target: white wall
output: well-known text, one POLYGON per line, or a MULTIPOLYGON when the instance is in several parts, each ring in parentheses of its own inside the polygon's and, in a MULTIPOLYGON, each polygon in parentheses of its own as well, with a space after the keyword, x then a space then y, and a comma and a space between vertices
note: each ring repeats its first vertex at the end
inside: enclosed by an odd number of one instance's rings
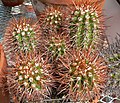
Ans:
POLYGON ((117 2, 116 0, 106 0, 104 7, 104 15, 106 15, 106 17, 111 17, 111 18, 105 21, 105 23, 107 26, 111 26, 109 27, 108 28, 106 31, 107 36, 109 41, 112 42, 114 42, 114 40, 116 33, 119 33, 120 35, 120 6, 117 2))

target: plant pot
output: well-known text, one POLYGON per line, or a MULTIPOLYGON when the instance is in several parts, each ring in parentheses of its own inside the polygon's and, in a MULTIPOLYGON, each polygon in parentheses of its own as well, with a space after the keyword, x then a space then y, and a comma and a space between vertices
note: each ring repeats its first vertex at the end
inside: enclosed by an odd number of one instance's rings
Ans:
POLYGON ((0 43, 0 98, 1 102, 0 103, 9 103, 10 102, 9 93, 8 91, 4 90, 4 87, 6 83, 5 73, 7 72, 7 63, 3 49, 2 45, 0 43))
POLYGON ((1 0, 5 6, 16 6, 21 4, 25 1, 23 0, 1 0))
MULTIPOLYGON (((46 5, 50 4, 55 5, 65 5, 63 6, 73 4, 73 1, 75 0, 31 0, 32 3, 35 11, 37 16, 38 14, 39 16, 39 14, 46 6, 46 5)), ((91 1, 96 2, 97 1, 102 2, 101 5, 101 9, 103 7, 105 0, 93 0, 91 1)))

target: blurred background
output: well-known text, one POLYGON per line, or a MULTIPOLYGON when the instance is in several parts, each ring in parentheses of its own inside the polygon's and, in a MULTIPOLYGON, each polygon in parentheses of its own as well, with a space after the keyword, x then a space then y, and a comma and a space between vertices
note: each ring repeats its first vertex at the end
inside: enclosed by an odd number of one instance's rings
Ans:
POLYGON ((114 39, 116 35, 116 33, 119 33, 120 35, 120 6, 117 2, 116 0, 106 0, 103 10, 104 10, 104 13, 105 17, 110 19, 105 21, 106 26, 108 26, 107 31, 106 29, 106 34, 108 38, 108 39, 110 42, 110 43, 114 42, 115 39, 114 39), (110 17, 112 18, 110 18, 108 17, 110 17))

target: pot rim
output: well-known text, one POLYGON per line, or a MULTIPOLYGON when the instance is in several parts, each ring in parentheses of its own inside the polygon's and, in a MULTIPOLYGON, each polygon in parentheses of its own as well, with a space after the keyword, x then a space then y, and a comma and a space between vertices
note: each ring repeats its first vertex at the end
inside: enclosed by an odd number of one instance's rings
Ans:
POLYGON ((16 6, 21 4, 25 1, 23 0, 17 0, 13 1, 9 0, 1 0, 4 5, 7 6, 16 6))

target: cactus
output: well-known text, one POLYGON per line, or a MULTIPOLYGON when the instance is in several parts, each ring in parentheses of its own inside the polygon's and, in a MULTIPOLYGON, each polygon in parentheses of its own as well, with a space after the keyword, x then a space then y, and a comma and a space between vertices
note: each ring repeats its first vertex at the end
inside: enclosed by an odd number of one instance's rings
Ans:
POLYGON ((8 89, 9 89, 12 96, 15 95, 18 99, 18 100, 22 102, 23 101, 34 101, 40 99, 38 100, 43 100, 43 98, 47 98, 48 96, 48 90, 50 90, 48 84, 49 86, 50 79, 48 75, 49 67, 50 69, 50 64, 47 63, 47 59, 44 60, 40 55, 36 55, 35 53, 30 54, 26 54, 26 56, 23 56, 25 55, 21 53, 21 55, 17 56, 17 60, 16 62, 15 69, 14 69, 7 74, 7 79, 8 89))
MULTIPOLYGON (((39 27, 40 26, 36 23, 34 23, 33 24, 32 19, 28 19, 21 17, 23 18, 21 18, 17 20, 18 19, 13 19, 10 21, 6 30, 6 32, 4 36, 4 41, 3 41, 5 52, 7 56, 9 59, 9 61, 13 60, 15 58, 14 55, 15 53, 19 53, 21 51, 25 52, 29 52, 33 51, 39 47, 37 47, 38 43, 40 34, 39 27)), ((10 64, 9 62, 8 64, 10 64)))
POLYGON ((48 47, 49 51, 52 55, 53 58, 56 57, 54 58, 58 57, 63 56, 68 48, 70 48, 69 36, 64 36, 60 34, 54 34, 51 36, 52 37, 48 39, 49 46, 48 47))
POLYGON ((53 31, 60 31, 61 27, 63 26, 62 23, 64 18, 62 17, 64 17, 63 14, 61 7, 58 7, 48 6, 44 11, 40 13, 39 20, 41 25, 43 29, 44 30, 48 32, 48 31, 52 32, 53 31))
MULTIPOLYGON (((60 56, 63 55, 65 53, 66 47, 65 47, 65 42, 61 40, 55 40, 56 38, 53 37, 50 43, 49 51, 52 52, 53 56, 60 56)), ((58 39, 58 38, 57 39, 58 39)))
POLYGON ((64 66, 63 68, 67 67, 66 68, 68 72, 67 72, 63 75, 63 79, 60 82, 62 81, 63 85, 62 86, 64 85, 64 87, 60 87, 61 92, 66 91, 68 91, 68 95, 66 95, 64 96, 72 101, 79 101, 87 103, 88 101, 90 102, 96 98, 100 99, 99 98, 100 94, 104 88, 105 82, 106 84, 107 72, 107 65, 105 63, 103 58, 99 56, 98 52, 91 52, 91 50, 89 47, 88 52, 86 49, 81 51, 82 50, 77 50, 73 49, 70 53, 65 55, 63 59, 62 57, 60 60, 64 66))
POLYGON ((109 76, 106 89, 105 92, 107 94, 113 95, 113 94, 117 96, 120 96, 119 92, 120 94, 120 37, 119 33, 117 37, 116 35, 116 42, 112 44, 111 44, 107 47, 109 48, 103 49, 102 54, 106 61, 110 69, 109 70, 109 76))
POLYGON ((85 1, 76 1, 75 4, 76 2, 75 6, 73 6, 70 10, 70 14, 71 12, 70 16, 67 17, 68 21, 70 21, 69 24, 70 34, 73 39, 74 42, 73 43, 79 47, 85 48, 89 48, 92 44, 93 48, 98 42, 100 38, 100 35, 103 31, 103 27, 104 27, 103 23, 103 18, 100 7, 100 4, 97 2, 94 3, 88 0, 83 0, 85 1))
POLYGON ((30 24, 31 21, 29 20, 31 19, 21 18, 18 20, 13 19, 9 24, 9 26, 6 31, 6 33, 4 37, 6 44, 7 45, 10 47, 7 49, 15 47, 14 48, 13 50, 17 51, 20 50, 25 51, 29 51, 35 49, 37 44, 36 45, 37 41, 38 38, 36 37, 38 36, 37 33, 39 33, 37 29, 38 29, 38 26, 35 24, 30 24), (11 44, 8 44, 9 43, 11 44))

